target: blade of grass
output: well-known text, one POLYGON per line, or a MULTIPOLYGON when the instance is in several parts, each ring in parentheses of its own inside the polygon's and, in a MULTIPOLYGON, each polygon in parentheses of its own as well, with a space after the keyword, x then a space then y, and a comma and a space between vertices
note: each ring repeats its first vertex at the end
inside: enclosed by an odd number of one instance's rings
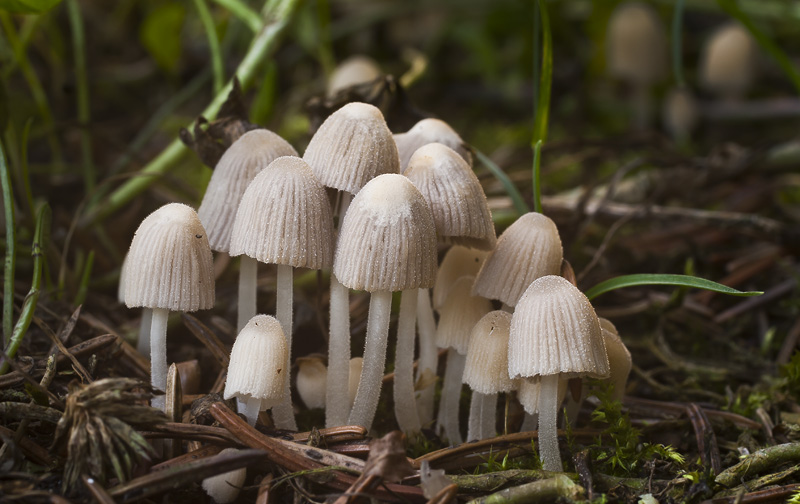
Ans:
POLYGON ((535 27, 534 34, 534 75, 536 94, 535 112, 533 136, 531 144, 534 150, 533 169, 532 178, 534 211, 542 214, 540 170, 542 145, 547 135, 552 79, 552 36, 546 4, 544 0, 537 0, 539 14, 534 20, 535 27), (539 44, 541 47, 541 67, 540 72, 536 65, 539 44), (541 45, 537 35, 539 26, 541 24, 541 45))
POLYGON ((514 184, 497 164, 496 164, 487 156, 473 147, 476 156, 489 170, 501 184, 508 195, 512 200, 513 205, 518 215, 522 215, 531 211, 530 210, 514 184))
POLYGON ((88 287, 91 275, 95 254, 94 250, 91 250, 88 255, 87 259, 85 263, 80 282, 76 295, 73 301, 73 306, 79 306, 84 304, 88 291, 88 287))
POLYGON ((672 27, 672 56, 673 72, 676 86, 680 88, 685 84, 682 65, 682 31, 684 4, 684 0, 676 0, 673 14, 672 27))
POLYGON ((533 174, 533 195, 534 211, 538 213, 543 213, 542 209, 541 196, 540 169, 542 140, 538 140, 534 147, 533 174))
POLYGON ((616 277, 602 282, 587 290, 585 294, 590 300, 604 293, 621 288, 634 286, 657 285, 665 285, 698 288, 731 295, 743 297, 761 295, 763 291, 740 291, 707 279, 687 275, 667 274, 633 274, 616 277))
POLYGON ((263 22, 260 15, 256 11, 252 9, 245 3, 240 0, 213 0, 214 2, 230 11, 235 16, 247 25, 250 30, 256 35, 263 27, 263 22))
POLYGON ((216 95, 221 91, 224 85, 224 72, 219 41, 213 19, 210 11, 204 0, 193 0, 205 32, 210 51, 213 74, 213 90, 216 95))
POLYGON ((30 133, 33 122, 33 118, 29 118, 26 122, 23 131, 20 145, 21 147, 20 177, 23 187, 24 195, 28 210, 28 218, 30 223, 33 224, 33 218, 35 214, 30 178, 28 158, 28 148, 30 133))
POLYGON ((66 5, 72 36, 72 40, 77 92, 77 108, 81 142, 82 169, 85 191, 90 194, 96 185, 96 175, 93 162, 91 136, 89 128, 91 118, 86 60, 84 28, 83 21, 78 0, 67 0, 66 5))
POLYGON ((10 174, 3 147, 0 143, 0 184, 2 188, 4 207, 6 239, 6 251, 4 265, 3 326, 3 342, 7 345, 11 339, 13 324, 13 303, 16 248, 16 241, 13 194, 11 188, 10 174))

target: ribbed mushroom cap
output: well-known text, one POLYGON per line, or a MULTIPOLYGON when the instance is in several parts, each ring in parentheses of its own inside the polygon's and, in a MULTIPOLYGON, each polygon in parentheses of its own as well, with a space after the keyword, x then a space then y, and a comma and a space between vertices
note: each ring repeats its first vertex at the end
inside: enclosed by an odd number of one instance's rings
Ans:
POLYGON ((255 315, 239 333, 231 351, 224 396, 225 400, 237 395, 243 401, 251 397, 261 399, 261 410, 267 409, 281 402, 284 391, 284 382, 288 373, 286 369, 287 349, 285 336, 277 319, 267 315, 255 315))
POLYGON ((266 167, 275 159, 281 156, 298 156, 296 150, 286 141, 278 135, 266 129, 257 129, 245 133, 227 149, 215 167, 197 214, 207 231, 212 250, 220 252, 228 252, 232 227, 241 198, 249 184, 260 170, 266 167))
POLYGON ((499 310, 490 312, 482 317, 472 329, 467 354, 462 381, 470 386, 473 391, 485 394, 493 394, 510 391, 515 388, 514 383, 508 376, 508 342, 512 315, 504 311, 499 310))
POLYGON ((433 292, 432 301, 434 309, 439 310, 444 303, 452 285, 460 276, 476 276, 489 252, 464 247, 459 245, 454 245, 446 252, 437 272, 436 282, 433 288, 433 292))
POLYGON ((608 320, 604 318, 599 318, 600 324, 609 362, 610 375, 608 380, 615 384, 614 397, 620 400, 624 395, 624 386, 627 381, 632 365, 632 358, 630 352, 621 339, 615 326, 608 320))
POLYGON ((467 353, 471 331, 481 318, 492 310, 491 302, 487 299, 471 294, 471 287, 475 277, 465 276, 458 279, 453 285, 444 303, 439 311, 440 316, 436 331, 435 340, 438 347, 443 348, 454 348, 458 353, 463 355, 467 353))
POLYGON ((401 172, 405 170, 414 152, 424 145, 431 143, 441 143, 451 148, 461 156, 471 168, 473 162, 470 150, 455 130, 447 123, 439 119, 427 118, 416 123, 408 132, 395 134, 394 138, 399 152, 401 172))
MULTIPOLYGON (((523 407, 526 413, 533 415, 539 412, 538 404, 541 388, 540 377, 522 378, 513 380, 517 391, 517 397, 520 403, 523 407)), ((562 403, 566 394, 568 380, 562 380, 560 379, 558 383, 557 400, 558 405, 562 403)))
POLYGON ((426 198, 432 210, 438 239, 446 243, 453 243, 484 250, 491 250, 497 241, 491 214, 483 189, 471 168, 452 148, 440 143, 430 143, 419 148, 412 156, 404 173, 426 198))
POLYGON ((124 300, 128 307, 164 308, 169 310, 189 312, 213 307, 215 298, 213 268, 213 258, 206 233, 195 211, 185 204, 172 203, 163 206, 146 217, 137 229, 128 252, 124 284, 124 300))
POLYGON ((372 58, 361 55, 355 55, 343 61, 335 68, 328 81, 326 95, 330 98, 334 96, 339 92, 356 85, 370 83, 381 77, 382 73, 378 65, 372 58))
POLYGON ((344 106, 329 116, 323 123, 311 139, 305 152, 303 158, 311 167, 315 175, 325 186, 356 194, 371 179, 381 174, 400 172, 397 148, 383 116, 377 107, 365 103, 353 102, 344 106))
MULTIPOLYGON (((206 478, 203 480, 201 485, 205 492, 218 504, 228 504, 235 501, 238 496, 246 478, 246 466, 238 469, 206 478)), ((220 455, 237 453, 239 450, 235 448, 226 448, 220 452, 220 455)))
POLYGON ((495 248, 486 259, 475 281, 474 293, 490 299, 497 299, 510 306, 514 307, 525 290, 535 279, 547 275, 557 275, 560 271, 563 255, 560 237, 554 222, 542 214, 531 212, 520 217, 499 237, 495 248))
POLYGON ((246 255, 264 263, 277 264, 315 269, 329 268, 332 263, 333 251, 333 222, 329 203, 324 188, 314 176, 311 169, 301 158, 288 156, 278 158, 256 176, 243 195, 233 226, 230 250, 231 256, 246 255))
POLYGON ((296 387, 302 401, 309 409, 325 407, 327 378, 327 368, 320 358, 316 357, 303 357, 297 359, 298 369, 296 380, 296 387))
POLYGON ((512 319, 509 343, 509 358, 508 369, 510 378, 559 375, 563 378, 583 377, 604 378, 609 376, 608 360, 597 315, 586 296, 568 281, 561 277, 550 275, 535 280, 525 292, 516 307, 512 319))
POLYGON ((756 43, 748 31, 738 23, 731 23, 723 26, 716 30, 705 45, 700 62, 700 80, 704 88, 721 95, 737 98, 745 94, 752 84, 756 67, 756 58, 757 52, 756 43))
POLYGON ((351 289, 373 291, 398 291, 416 288, 431 288, 435 280, 437 257, 435 229, 432 215, 426 200, 407 178, 398 174, 383 174, 368 182, 352 201, 341 228, 333 266, 334 273, 341 283, 351 289))
POLYGON ((654 10, 647 5, 639 2, 626 2, 619 5, 612 13, 607 31, 606 44, 608 67, 609 73, 614 77, 645 85, 655 83, 665 75, 667 64, 667 47, 665 30, 662 22, 654 10))

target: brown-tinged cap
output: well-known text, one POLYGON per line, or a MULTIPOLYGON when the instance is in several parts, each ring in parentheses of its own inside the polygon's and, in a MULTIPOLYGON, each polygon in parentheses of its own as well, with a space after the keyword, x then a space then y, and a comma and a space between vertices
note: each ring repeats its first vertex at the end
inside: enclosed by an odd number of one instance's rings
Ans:
POLYGON ((492 218, 482 186, 468 164, 452 148, 440 143, 429 143, 419 148, 412 156, 404 173, 426 198, 432 210, 438 238, 441 242, 458 244, 483 250, 491 250, 496 244, 496 235, 492 218))
POLYGON ((424 145, 431 143, 441 143, 451 148, 471 166, 473 162, 471 152, 467 145, 450 125, 440 119, 428 118, 416 123, 408 132, 395 134, 394 138, 399 152, 401 172, 405 170, 414 152, 424 145))
POLYGON ((124 284, 124 299, 128 307, 164 308, 169 310, 189 312, 213 307, 215 298, 212 254, 206 233, 195 211, 185 204, 172 203, 163 206, 146 217, 137 229, 128 252, 124 284))
POLYGON ((430 209, 424 197, 405 176, 397 174, 383 174, 368 182, 352 201, 346 214, 341 228, 333 266, 334 273, 341 283, 351 289, 373 291, 398 291, 416 288, 431 288, 435 280, 437 257, 435 229, 430 209))
POLYGON ((552 220, 540 213, 530 212, 520 217, 501 234, 495 248, 486 259, 476 279, 473 292, 489 299, 497 299, 510 306, 515 306, 523 292, 535 279, 547 275, 557 275, 560 271, 563 253, 560 237, 555 224, 552 220))
POLYGON ((237 396, 244 401, 251 397, 261 399, 261 409, 267 409, 281 402, 284 392, 284 382, 288 373, 286 368, 287 350, 286 340, 279 322, 274 317, 266 315, 256 315, 247 324, 238 335, 232 348, 224 394, 225 399, 237 396))
POLYGON ((509 346, 509 358, 508 369, 510 378, 560 375, 564 378, 582 377, 605 378, 609 376, 608 360, 597 315, 586 296, 561 276, 549 275, 535 280, 525 292, 516 307, 512 319, 509 346))
POLYGON ((608 357, 610 374, 609 379, 615 386, 614 393, 614 397, 619 400, 624 396, 626 383, 632 366, 632 358, 630 352, 620 337, 614 325, 608 320, 604 318, 599 318, 602 333, 608 357))
POLYGON ((296 150, 285 140, 271 131, 264 129, 257 129, 245 133, 227 149, 215 167, 198 211, 198 215, 209 236, 209 240, 212 250, 220 252, 228 252, 232 227, 241 198, 249 184, 260 170, 269 165, 272 161, 281 156, 298 156, 296 150))
POLYGON ((300 157, 285 156, 277 159, 255 177, 243 195, 233 226, 230 250, 231 256, 246 255, 263 263, 276 264, 317 269, 330 268, 333 255, 333 222, 329 203, 324 188, 314 176, 311 169, 300 157))
POLYGON ((298 370, 296 378, 296 388, 304 404, 310 409, 325 408, 327 379, 327 368, 321 358, 317 357, 302 357, 295 360, 298 366, 298 370))
POLYGON ((667 69, 667 51, 666 34, 663 24, 655 11, 648 5, 638 2, 624 2, 615 9, 610 18, 606 36, 606 51, 609 73, 614 77, 645 85, 652 84, 663 78, 667 69))
POLYGON ((756 62, 757 48, 756 43, 748 31, 738 23, 730 23, 721 27, 714 32, 705 45, 700 61, 700 81, 705 89, 727 97, 738 98, 744 95, 752 85, 756 68, 756 62))
POLYGON ((512 314, 499 310, 490 312, 482 317, 472 329, 467 354, 462 381, 470 386, 473 391, 485 394, 494 394, 514 390, 514 384, 508 374, 508 342, 512 314))
POLYGON ((383 116, 377 107, 366 103, 354 102, 344 106, 329 116, 323 123, 311 139, 303 157, 323 185, 355 194, 371 179, 381 174, 400 172, 397 148, 383 116))
POLYGON ((329 79, 327 86, 326 96, 330 98, 334 97, 339 92, 351 87, 372 82, 381 77, 382 73, 379 66, 372 58, 362 55, 356 55, 346 59, 335 68, 329 79))
POLYGON ((464 276, 454 282, 445 302, 439 311, 440 315, 435 337, 436 345, 441 348, 453 348, 462 355, 466 354, 472 329, 484 315, 492 311, 492 306, 489 300, 479 296, 471 295, 471 288, 475 277, 464 276))
POLYGON ((462 276, 476 276, 489 252, 474 249, 458 245, 454 245, 446 252, 437 272, 436 282, 433 288, 433 294, 432 301, 434 309, 439 310, 444 303, 451 287, 456 280, 462 276))

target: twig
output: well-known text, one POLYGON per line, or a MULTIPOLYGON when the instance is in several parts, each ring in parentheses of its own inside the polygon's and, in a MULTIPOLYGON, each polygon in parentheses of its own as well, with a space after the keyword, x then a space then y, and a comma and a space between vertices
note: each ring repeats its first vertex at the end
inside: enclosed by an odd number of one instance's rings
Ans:
POLYGON ((77 359, 64 345, 49 326, 37 317, 32 318, 39 328, 43 330, 60 352, 68 358, 76 372, 79 374, 84 383, 91 383, 93 380, 89 373, 77 359))
POLYGON ((573 500, 583 497, 584 489, 565 475, 558 474, 550 478, 525 484, 500 491, 491 495, 470 501, 470 504, 512 504, 532 502, 542 503, 553 502, 561 498, 573 500))
POLYGON ((695 403, 689 403, 686 407, 686 413, 694 429, 699 453, 703 464, 711 466, 714 474, 719 474, 721 470, 721 460, 716 438, 714 431, 709 421, 702 408, 695 403))
POLYGON ((779 298, 792 292, 797 286, 797 280, 794 278, 790 278, 767 290, 763 295, 747 299, 741 302, 729 309, 719 314, 714 318, 714 322, 718 324, 724 322, 756 308, 772 302, 779 298))
POLYGON ((184 454, 157 464, 150 468, 151 472, 159 471, 182 465, 188 462, 204 459, 214 456, 220 453, 224 449, 220 446, 214 445, 206 445, 197 450, 194 450, 184 454))
POLYGON ((80 477, 83 485, 89 492, 92 496, 97 504, 115 504, 114 500, 102 486, 93 478, 85 474, 80 477))
POLYGON ((240 441, 227 430, 222 428, 202 425, 168 422, 151 426, 149 430, 141 433, 146 437, 151 438, 156 438, 175 437, 185 439, 210 440, 238 446, 240 441))
POLYGON ((50 423, 57 424, 61 418, 61 412, 55 409, 30 403, 2 402, 0 405, 0 417, 4 417, 7 419, 28 419, 45 421, 50 423))
POLYGON ((197 318, 187 313, 182 313, 181 316, 184 324, 197 339, 200 342, 210 351, 222 368, 227 368, 229 361, 230 352, 214 333, 211 329, 210 329, 197 318))
MULTIPOLYGON (((22 436, 17 441, 19 447, 25 456, 35 463, 47 467, 55 467, 58 462, 50 453, 47 449, 38 444, 26 436, 22 436)), ((0 425, 0 439, 3 439, 6 443, 10 440, 14 440, 16 433, 10 429, 0 425)))
POLYGON ((796 463, 800 462, 800 443, 787 443, 766 448, 753 453, 742 461, 718 474, 715 480, 717 484, 730 487, 751 476, 770 469, 781 464, 788 463, 796 463))

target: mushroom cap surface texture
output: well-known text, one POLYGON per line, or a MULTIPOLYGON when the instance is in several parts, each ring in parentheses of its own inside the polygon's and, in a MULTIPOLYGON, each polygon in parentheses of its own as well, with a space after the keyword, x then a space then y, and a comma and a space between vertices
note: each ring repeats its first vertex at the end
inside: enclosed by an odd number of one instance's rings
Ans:
POLYGON ((664 26, 657 14, 649 5, 638 2, 624 2, 615 9, 610 18, 606 36, 606 51, 609 73, 614 77, 643 85, 653 84, 665 76, 667 64, 667 44, 664 26))
POLYGON ((470 386, 473 391, 485 394, 493 394, 512 391, 516 386, 508 375, 508 344, 512 314, 501 310, 496 310, 484 315, 473 327, 470 338, 462 381, 470 386))
POLYGON ((437 261, 436 234, 432 215, 428 203, 416 187, 404 176, 397 174, 383 174, 368 182, 352 201, 342 224, 334 261, 333 272, 342 284, 351 289, 372 291, 399 291, 411 289, 432 287, 435 280, 437 261))
POLYGON ((231 256, 246 255, 264 263, 277 264, 315 269, 330 268, 333 256, 333 220, 329 202, 324 188, 315 177, 310 167, 299 157, 286 156, 277 159, 255 177, 243 195, 232 229, 230 251, 231 256))
POLYGON ((261 400, 261 410, 267 409, 281 402, 284 391, 284 382, 288 373, 286 368, 287 350, 286 340, 279 322, 274 317, 266 315, 255 315, 239 333, 232 348, 224 394, 225 400, 235 396, 245 400, 252 397, 261 400))
POLYGON ((135 233, 126 259, 124 287, 124 300, 128 307, 160 308, 175 311, 189 312, 213 307, 215 299, 213 267, 213 258, 206 232, 193 208, 183 204, 171 203, 159 208, 144 219, 135 233))
POLYGON ((400 174, 399 159, 396 144, 381 112, 377 107, 366 103, 354 102, 342 107, 328 117, 312 137, 304 154, 303 158, 311 167, 315 175, 325 186, 355 194, 370 180, 379 175, 389 173, 400 174))
POLYGON ((461 276, 453 285, 443 305, 439 311, 440 317, 436 330, 435 339, 436 345, 441 348, 454 348, 460 355, 465 355, 468 349, 471 333, 474 327, 483 316, 493 310, 489 300, 471 293, 471 287, 474 281, 474 277, 468 276, 461 276))
POLYGON ((257 173, 267 166, 275 159, 281 156, 297 156, 296 150, 285 140, 271 131, 264 129, 257 129, 245 133, 227 149, 215 167, 198 211, 198 215, 209 236, 209 242, 213 251, 228 252, 233 224, 240 201, 246 189, 257 173))
POLYGON ((728 23, 717 29, 711 36, 705 45, 700 60, 700 80, 704 88, 712 92, 733 97, 740 97, 745 94, 752 84, 756 67, 756 60, 757 50, 756 43, 746 28, 738 23, 728 23))
POLYGON ((620 390, 614 389, 614 397, 621 400, 625 393, 624 386, 627 381, 629 375, 632 367, 632 356, 624 343, 620 337, 616 328, 610 321, 604 318, 599 318, 600 324, 609 362, 610 377, 607 379, 622 389, 620 390))
POLYGON ((437 273, 432 295, 432 304, 434 309, 438 310, 444 303, 451 287, 456 280, 462 276, 476 276, 489 252, 474 249, 459 245, 453 245, 445 254, 439 266, 437 273))
POLYGON ((331 98, 341 91, 360 84, 371 83, 383 75, 378 64, 372 58, 362 55, 354 55, 341 62, 334 70, 328 81, 326 93, 327 98, 331 98))
POLYGON ((560 272, 563 256, 563 251, 559 233, 555 224, 552 220, 540 213, 530 212, 520 217, 501 234, 495 248, 486 259, 477 276, 473 289, 474 293, 490 299, 497 299, 512 307, 516 305, 525 290, 535 279, 547 275, 555 275, 560 272))
POLYGON ((446 243, 452 243, 489 251, 496 245, 496 236, 491 214, 482 186, 469 165, 452 148, 440 143, 430 143, 421 147, 414 152, 404 173, 426 198, 432 210, 438 239, 446 243))
POLYGON ((509 343, 509 356, 508 369, 510 378, 561 375, 562 379, 578 377, 607 378, 609 374, 609 364, 598 318, 587 297, 568 281, 559 276, 547 275, 534 281, 525 292, 516 307, 512 319, 509 343))
POLYGON ((395 134, 394 138, 399 152, 401 173, 405 170, 414 152, 424 145, 431 143, 441 143, 451 148, 461 156, 471 168, 473 162, 471 152, 467 145, 453 128, 443 120, 432 118, 427 118, 419 121, 407 132, 395 134))

